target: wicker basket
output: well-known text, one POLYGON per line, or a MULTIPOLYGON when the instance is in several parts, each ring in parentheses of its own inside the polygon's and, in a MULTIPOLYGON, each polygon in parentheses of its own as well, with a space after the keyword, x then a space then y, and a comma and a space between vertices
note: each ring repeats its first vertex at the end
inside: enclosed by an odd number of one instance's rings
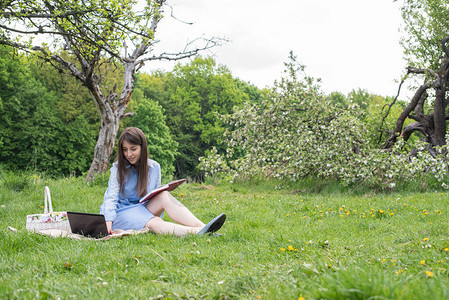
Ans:
POLYGON ((66 212, 53 212, 52 204, 51 200, 50 191, 47 185, 44 190, 45 194, 44 203, 44 214, 37 214, 27 215, 26 228, 28 231, 37 232, 45 230, 56 229, 66 231, 71 231, 66 212))

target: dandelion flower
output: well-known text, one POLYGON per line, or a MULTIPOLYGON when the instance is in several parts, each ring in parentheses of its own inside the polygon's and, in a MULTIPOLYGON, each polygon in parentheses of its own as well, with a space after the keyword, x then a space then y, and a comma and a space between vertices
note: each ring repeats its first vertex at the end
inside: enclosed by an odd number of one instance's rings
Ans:
POLYGON ((424 260, 423 259, 420 263, 420 265, 425 265, 426 261, 424 260))
POLYGON ((430 240, 428 238, 424 238, 423 241, 424 242, 430 240))
POLYGON ((434 273, 430 271, 425 271, 425 273, 427 276, 428 277, 433 277, 434 275, 434 273))
POLYGON ((447 247, 443 249, 444 251, 449 252, 449 248, 447 247))
POLYGON ((279 249, 284 252, 286 251, 286 249, 282 247, 279 249))
POLYGON ((293 246, 291 245, 289 246, 288 247, 289 252, 290 251, 294 251, 295 250, 293 246))

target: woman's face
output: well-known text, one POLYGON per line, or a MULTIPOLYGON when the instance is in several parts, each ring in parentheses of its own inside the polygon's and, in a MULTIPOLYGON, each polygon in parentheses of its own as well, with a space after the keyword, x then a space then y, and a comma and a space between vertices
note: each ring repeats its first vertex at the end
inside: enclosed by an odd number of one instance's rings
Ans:
POLYGON ((129 142, 125 141, 123 141, 122 147, 123 153, 125 157, 129 162, 130 164, 134 165, 139 162, 141 154, 141 146, 137 144, 130 144, 129 142))

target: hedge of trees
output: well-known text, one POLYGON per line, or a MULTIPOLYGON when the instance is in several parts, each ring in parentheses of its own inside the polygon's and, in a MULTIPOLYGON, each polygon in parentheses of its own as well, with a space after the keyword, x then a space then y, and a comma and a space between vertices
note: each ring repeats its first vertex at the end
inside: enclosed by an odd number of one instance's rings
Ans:
MULTIPOLYGON (((362 90, 355 90, 346 95, 336 92, 326 96, 321 90, 319 81, 305 75, 305 69, 292 53, 285 74, 271 89, 262 90, 233 76, 225 66, 219 65, 211 58, 197 58, 188 63, 179 64, 170 72, 139 73, 129 110, 135 114, 123 120, 121 126, 137 126, 144 131, 149 142, 150 156, 160 162, 166 179, 173 177, 188 177, 195 180, 203 180, 205 176, 223 176, 231 180, 240 177, 260 176, 295 180, 309 176, 341 181, 347 184, 365 182, 376 186, 393 187, 397 181, 415 180, 431 174, 438 184, 446 184, 447 178, 445 156, 434 158, 422 151, 411 160, 408 154, 409 148, 424 149, 425 145, 419 143, 418 138, 410 139, 407 144, 400 144, 391 152, 381 151, 380 126, 382 120, 390 129, 407 103, 398 101, 387 118, 383 118, 385 105, 392 102, 392 98, 374 95, 362 90)), ((30 169, 60 176, 71 174, 82 175, 88 171, 91 161, 100 119, 89 94, 75 80, 6 47, 0 49, 0 162, 4 167, 12 169, 30 169)), ((113 81, 120 74, 111 73, 109 80, 113 81)))
MULTIPOLYGON (((170 72, 139 73, 127 112, 133 112, 134 116, 122 119, 120 127, 137 126, 144 131, 149 142, 150 156, 162 165, 164 178, 185 177, 200 181, 207 176, 217 176, 231 180, 256 176, 294 180, 310 177, 339 181, 349 185, 366 184, 382 188, 394 188, 399 182, 415 182, 445 187, 449 186, 447 152, 447 106, 449 102, 449 53, 448 0, 429 1, 409 0, 403 3, 405 37, 402 41, 409 65, 402 81, 415 76, 419 81, 414 98, 402 102, 397 94, 395 98, 375 95, 363 90, 355 90, 346 95, 336 92, 327 95, 321 90, 320 81, 306 75, 306 69, 291 52, 283 77, 269 88, 262 90, 233 76, 229 69, 216 63, 212 58, 197 57, 187 63, 180 63, 170 72)), ((91 163, 101 120, 91 96, 74 78, 59 72, 45 64, 5 46, 0 46, 0 167, 19 170, 30 169, 58 176, 86 174, 91 163)), ((107 72, 102 80, 106 86, 115 86, 124 71, 118 67, 107 72)))
MULTIPOLYGON (((57 176, 70 174, 81 175, 87 172, 90 165, 101 119, 89 94, 75 79, 56 71, 51 67, 3 45, 0 49, 0 162, 4 167, 14 169, 30 169, 46 172, 57 176)), ((150 155, 161 164, 166 179, 175 176, 201 180, 203 172, 197 169, 198 158, 204 155, 206 150, 213 146, 219 147, 224 127, 217 115, 232 113, 234 106, 239 106, 248 101, 258 101, 262 93, 259 89, 232 76, 228 68, 216 64, 213 59, 199 57, 188 63, 180 64, 171 72, 139 73, 129 109, 135 116, 124 118, 120 127, 137 126, 144 131, 149 142, 150 155)), ((102 80, 117 81, 121 71, 117 69, 102 80)))

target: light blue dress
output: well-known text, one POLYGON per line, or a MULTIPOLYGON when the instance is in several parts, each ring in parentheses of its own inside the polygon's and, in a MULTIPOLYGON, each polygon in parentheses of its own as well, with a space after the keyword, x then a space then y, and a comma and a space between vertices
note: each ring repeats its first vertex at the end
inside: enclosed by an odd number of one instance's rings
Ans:
MULTIPOLYGON (((111 173, 107 189, 105 193, 103 203, 100 207, 100 213, 105 216, 106 221, 112 221, 112 229, 124 229, 122 230, 134 229, 138 230, 144 228, 147 222, 155 216, 143 204, 139 203, 140 198, 137 193, 137 172, 132 165, 128 166, 130 169, 125 179, 124 186, 124 195, 120 190, 118 179, 118 164, 114 163, 111 169, 111 173)), ((161 171, 160 166, 156 161, 149 159, 148 161, 149 167, 147 189, 148 193, 161 185, 161 171)))

